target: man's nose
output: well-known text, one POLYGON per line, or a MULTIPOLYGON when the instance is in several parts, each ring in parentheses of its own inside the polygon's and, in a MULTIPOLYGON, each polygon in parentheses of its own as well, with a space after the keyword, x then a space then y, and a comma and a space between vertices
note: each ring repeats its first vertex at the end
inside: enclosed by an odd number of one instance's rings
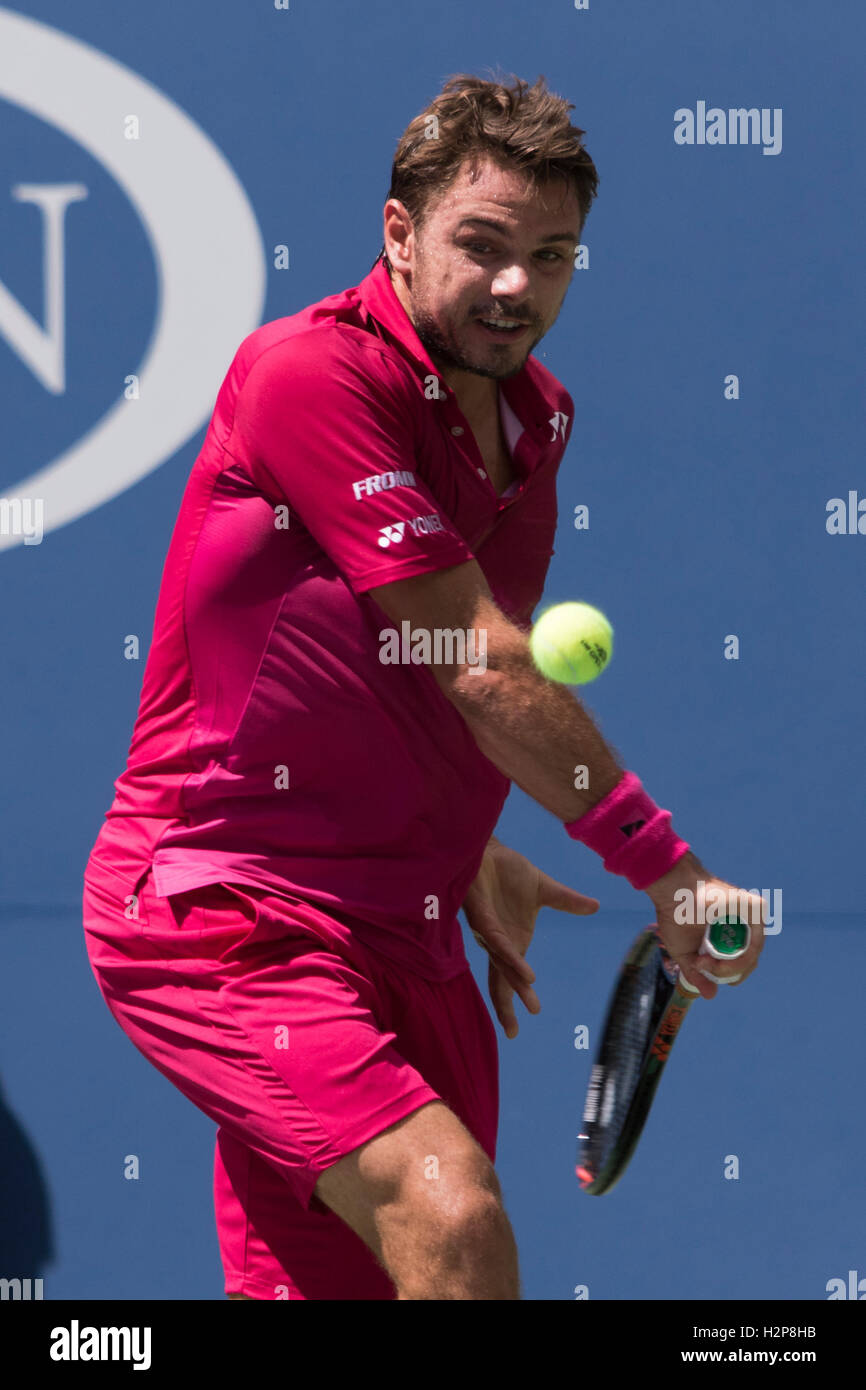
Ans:
POLYGON ((529 277, 524 267, 516 263, 509 266, 501 268, 496 274, 491 286, 491 293, 516 298, 526 293, 529 286, 529 277))

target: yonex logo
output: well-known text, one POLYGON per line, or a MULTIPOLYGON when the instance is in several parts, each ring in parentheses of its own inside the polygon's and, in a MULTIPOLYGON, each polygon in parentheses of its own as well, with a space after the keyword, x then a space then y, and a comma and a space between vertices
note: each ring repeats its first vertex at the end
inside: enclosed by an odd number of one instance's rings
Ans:
POLYGON ((356 501, 366 496, 400 486, 414 486, 416 481, 414 473, 407 470, 396 470, 376 475, 372 475, 353 482, 352 488, 356 501))
POLYGON ((427 534, 445 529, 441 519, 438 513, 415 517, 380 528, 378 543, 380 547, 386 548, 403 540, 407 526, 410 530, 412 535, 427 534))
POLYGON ((392 544, 402 541, 404 535, 406 522, 400 522, 398 523, 381 528, 378 540, 379 547, 386 548, 392 544))
POLYGON ((555 440, 559 434, 564 441, 568 422, 570 417, 562 412, 558 411, 549 419, 548 423, 552 426, 552 431, 551 441, 555 440))

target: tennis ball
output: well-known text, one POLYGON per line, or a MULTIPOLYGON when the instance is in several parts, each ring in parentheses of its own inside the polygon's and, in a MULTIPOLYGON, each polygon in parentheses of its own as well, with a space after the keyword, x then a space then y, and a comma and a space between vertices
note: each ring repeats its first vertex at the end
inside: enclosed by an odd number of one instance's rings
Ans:
POLYGON ((529 640, 530 649, 536 667, 550 680, 566 684, 585 684, 595 679, 604 669, 612 653, 613 630, 605 615, 596 608, 584 602, 565 602, 553 606, 542 613, 532 628, 529 640))

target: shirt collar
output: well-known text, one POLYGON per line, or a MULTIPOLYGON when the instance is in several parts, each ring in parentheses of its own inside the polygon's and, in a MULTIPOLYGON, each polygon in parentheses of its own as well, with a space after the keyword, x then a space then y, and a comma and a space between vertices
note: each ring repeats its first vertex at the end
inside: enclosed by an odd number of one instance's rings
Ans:
POLYGON ((379 259, 359 286, 359 296, 364 309, 398 341, 402 349, 430 374, 437 374, 434 366, 416 333, 411 321, 397 295, 383 261, 379 259))

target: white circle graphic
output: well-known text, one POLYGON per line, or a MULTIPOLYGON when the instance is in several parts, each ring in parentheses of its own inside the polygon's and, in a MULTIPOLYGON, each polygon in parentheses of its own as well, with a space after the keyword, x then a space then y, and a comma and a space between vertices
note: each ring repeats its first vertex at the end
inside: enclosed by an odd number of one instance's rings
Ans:
MULTIPOLYGON (((199 126, 167 97, 133 71, 89 45, 33 19, 0 8, 0 97, 47 121, 83 147, 110 173, 136 210, 150 241, 157 270, 157 309, 154 329, 142 362, 119 370, 119 392, 129 371, 139 377, 139 400, 119 399, 86 434, 47 465, 4 492, 3 497, 43 498, 44 533, 64 526, 120 494, 170 458, 212 413, 219 386, 242 339, 260 323, 266 292, 265 252, 254 212, 232 168, 199 126), (124 139, 124 120, 133 113, 139 119, 141 139, 124 139)), ((22 543, 22 535, 0 533, 0 550, 22 543)))

